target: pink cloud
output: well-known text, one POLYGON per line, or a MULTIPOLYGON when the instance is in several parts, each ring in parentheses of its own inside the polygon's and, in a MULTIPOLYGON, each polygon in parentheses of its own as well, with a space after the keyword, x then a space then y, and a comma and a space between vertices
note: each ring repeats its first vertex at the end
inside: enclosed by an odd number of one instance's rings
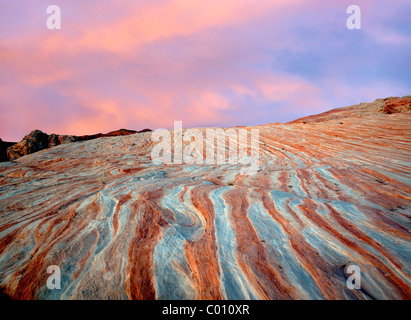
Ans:
MULTIPOLYGON (((187 0, 153 1, 138 2, 105 0, 98 3, 79 1, 55 1, 63 10, 62 30, 50 31, 45 28, 45 10, 49 1, 41 0, 35 2, 25 1, 26 6, 9 3, 4 9, 7 16, 17 16, 20 23, 19 28, 0 33, 0 137, 6 140, 17 140, 35 128, 49 132, 83 135, 123 128, 137 129, 166 127, 172 128, 174 120, 183 120, 183 126, 261 124, 323 111, 335 100, 329 98, 332 94, 345 91, 347 96, 356 90, 368 96, 370 85, 364 84, 364 89, 338 83, 329 84, 325 81, 314 82, 302 75, 272 68, 272 60, 276 52, 285 48, 294 53, 305 52, 310 49, 305 40, 305 27, 311 26, 326 36, 345 27, 345 1, 264 1, 252 2, 245 0, 210 1, 199 3, 187 0), (308 17, 303 23, 301 17, 308 17)), ((376 9, 372 1, 360 1, 366 12, 376 9)), ((4 30, 11 26, 11 19, 0 22, 4 30)), ((312 38, 320 44, 323 39, 312 38)))

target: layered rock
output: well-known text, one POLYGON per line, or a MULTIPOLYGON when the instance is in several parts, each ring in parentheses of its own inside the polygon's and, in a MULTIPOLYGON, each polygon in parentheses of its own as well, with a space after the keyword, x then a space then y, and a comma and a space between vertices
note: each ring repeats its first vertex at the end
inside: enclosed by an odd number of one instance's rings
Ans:
POLYGON ((411 98, 393 99, 387 100, 384 107, 381 111, 384 113, 389 114, 396 113, 411 112, 411 98))
POLYGON ((30 134, 25 136, 20 142, 12 146, 7 149, 7 157, 10 161, 21 157, 25 155, 29 154, 48 148, 49 144, 48 139, 48 135, 39 130, 33 130, 30 134))
POLYGON ((411 299, 411 235, 410 231, 411 199, 411 113, 405 112, 387 114, 379 111, 386 101, 376 101, 334 111, 287 124, 272 124, 255 127, 259 129, 260 170, 254 175, 241 175, 241 164, 168 164, 154 165, 150 155, 153 148, 151 133, 103 138, 79 143, 64 144, 0 165, 0 288, 13 299, 411 299), (53 264, 61 269, 61 289, 47 289, 47 268, 53 264), (348 267, 353 265, 361 269, 361 289, 349 289, 347 285, 348 267))
POLYGON ((60 135, 54 134, 52 134, 48 136, 48 147, 53 147, 62 144, 74 142, 78 141, 82 141, 75 136, 60 135))
POLYGON ((26 155, 45 149, 59 145, 74 142, 97 139, 98 138, 116 136, 128 135, 143 132, 148 132, 152 130, 146 129, 139 131, 121 129, 104 134, 100 133, 93 135, 76 136, 70 135, 63 135, 53 134, 49 135, 39 130, 34 130, 28 135, 23 138, 20 142, 8 147, 5 156, 1 157, 0 154, 0 162, 10 160, 14 160, 26 155))
POLYGON ((382 99, 377 99, 373 102, 369 103, 361 103, 356 105, 329 110, 329 111, 316 115, 304 117, 290 122, 291 123, 315 123, 327 121, 343 119, 349 117, 355 117, 359 118, 366 117, 372 117, 379 113, 387 114, 398 113, 407 113, 411 112, 411 97, 408 96, 404 97, 390 97, 382 99))

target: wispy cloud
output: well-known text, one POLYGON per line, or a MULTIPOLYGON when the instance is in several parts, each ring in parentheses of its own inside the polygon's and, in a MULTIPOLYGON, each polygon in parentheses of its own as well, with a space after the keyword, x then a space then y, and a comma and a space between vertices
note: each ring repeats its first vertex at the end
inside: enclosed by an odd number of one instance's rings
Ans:
POLYGON ((187 0, 151 1, 104 0, 96 2, 72 1, 54 1, 62 9, 62 30, 51 31, 46 28, 46 11, 49 1, 14 1, 0 0, 1 13, 0 28, 0 137, 6 140, 18 140, 33 129, 66 134, 88 134, 107 131, 123 127, 134 129, 166 127, 171 128, 174 120, 182 120, 185 127, 211 125, 227 126, 262 124, 279 121, 288 121, 298 117, 387 95, 405 95, 411 86, 410 66, 406 57, 411 48, 408 20, 403 11, 409 7, 407 1, 357 1, 363 13, 362 30, 350 31, 345 26, 347 1, 261 1, 237 0, 196 2, 187 0))

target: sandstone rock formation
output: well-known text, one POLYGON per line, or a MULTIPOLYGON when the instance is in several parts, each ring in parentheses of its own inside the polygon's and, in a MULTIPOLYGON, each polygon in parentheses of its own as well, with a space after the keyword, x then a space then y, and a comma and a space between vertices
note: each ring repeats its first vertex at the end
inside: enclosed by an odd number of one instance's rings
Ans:
POLYGON ((28 135, 23 138, 19 143, 13 144, 7 148, 6 155, 2 157, 0 153, 0 162, 10 160, 14 160, 26 155, 45 149, 59 145, 74 142, 96 139, 96 138, 127 135, 143 132, 150 132, 150 129, 146 129, 139 131, 121 129, 104 134, 100 133, 93 135, 76 136, 70 135, 60 135, 54 134, 48 135, 39 130, 34 130, 28 135))
POLYGON ((153 165, 150 155, 153 145, 150 133, 103 138, 79 143, 62 144, 0 165, 0 289, 13 299, 411 299, 411 235, 410 231, 411 201, 411 113, 402 111, 390 113, 379 112, 388 100, 399 111, 400 98, 391 98, 339 109, 286 124, 270 124, 256 127, 260 130, 260 169, 256 175, 240 175, 241 164, 189 164, 153 165), (361 268, 362 286, 359 290, 347 288, 348 266, 353 264, 361 268), (53 264, 61 269, 61 289, 50 290, 47 286, 47 268, 53 264))
POLYGON ((387 114, 398 113, 407 112, 411 112, 411 98, 393 99, 387 100, 384 107, 382 111, 383 112, 387 114))
POLYGON ((390 97, 383 99, 377 99, 371 103, 361 103, 356 105, 334 109, 328 111, 317 115, 304 117, 290 122, 291 123, 313 123, 342 119, 349 117, 356 117, 358 118, 375 116, 378 113, 390 114, 393 113, 407 113, 411 112, 411 97, 401 97, 403 98, 395 97, 390 97))
POLYGON ((7 159, 13 160, 25 155, 29 154, 48 148, 49 143, 48 142, 48 135, 39 130, 33 130, 30 134, 25 136, 22 141, 12 146, 7 149, 7 159))

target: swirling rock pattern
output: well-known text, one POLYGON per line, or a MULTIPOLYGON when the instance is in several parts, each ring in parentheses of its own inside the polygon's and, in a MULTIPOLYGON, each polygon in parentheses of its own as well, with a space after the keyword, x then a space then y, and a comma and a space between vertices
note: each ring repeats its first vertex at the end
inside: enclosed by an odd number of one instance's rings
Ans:
POLYGON ((21 157, 35 152, 62 144, 70 143, 79 141, 90 140, 105 137, 127 135, 142 132, 148 132, 152 130, 146 129, 139 131, 120 129, 106 134, 99 133, 92 135, 78 136, 53 134, 49 135, 39 130, 34 130, 23 138, 20 142, 16 143, 10 142, 2 142, 0 138, 0 162, 17 159, 21 157))
POLYGON ((61 145, 13 161, 0 164, 0 286, 4 293, 15 299, 411 299, 411 244, 410 221, 411 189, 411 113, 405 112, 388 114, 378 111, 386 101, 379 100, 284 124, 271 124, 257 127, 260 131, 260 170, 254 175, 240 175, 240 165, 227 164, 213 165, 153 165, 150 154, 153 145, 150 132, 61 145), (361 267, 362 290, 350 290, 346 284, 346 267, 348 263, 361 267), (61 289, 49 290, 46 285, 49 265, 58 265, 61 271, 61 289))

